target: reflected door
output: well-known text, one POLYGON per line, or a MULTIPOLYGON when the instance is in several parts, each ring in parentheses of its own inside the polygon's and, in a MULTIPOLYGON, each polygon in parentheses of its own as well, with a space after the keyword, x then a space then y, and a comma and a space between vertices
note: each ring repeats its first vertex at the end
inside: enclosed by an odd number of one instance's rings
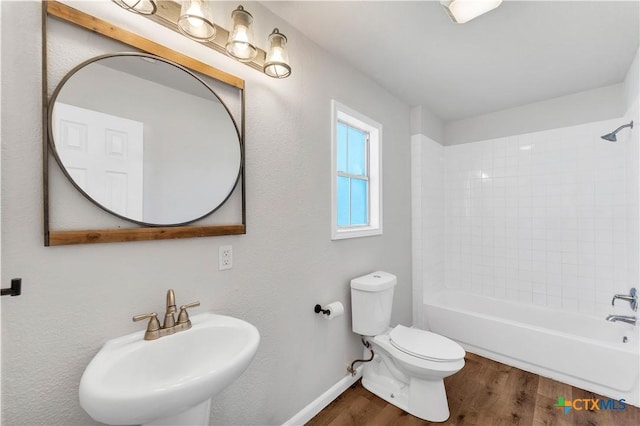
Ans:
POLYGON ((140 122, 57 102, 53 116, 55 133, 56 149, 73 181, 86 193, 90 194, 99 204, 115 213, 141 221, 143 220, 143 137, 144 125, 140 122))

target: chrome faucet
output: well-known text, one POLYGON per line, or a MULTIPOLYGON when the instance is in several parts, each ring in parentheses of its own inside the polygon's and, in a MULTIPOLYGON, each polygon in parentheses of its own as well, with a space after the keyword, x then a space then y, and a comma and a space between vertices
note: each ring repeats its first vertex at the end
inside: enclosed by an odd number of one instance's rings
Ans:
POLYGON ((618 322, 618 321, 627 323, 632 325, 636 325, 637 319, 638 318, 634 316, 614 315, 608 315, 606 318, 607 321, 614 322, 618 322))
POLYGON ((141 314, 133 317, 134 322, 149 318, 149 320, 144 337, 145 340, 154 340, 164 336, 170 335, 180 331, 188 330, 192 325, 187 310, 188 308, 200 306, 200 302, 194 302, 181 306, 177 322, 174 315, 176 311, 175 298, 175 294, 173 289, 169 289, 166 298, 166 310, 162 327, 161 327, 156 313, 141 314))
POLYGON ((631 288, 630 290, 630 294, 628 295, 618 294, 614 295, 613 299, 612 300, 612 306, 614 306, 616 298, 617 299, 619 299, 624 300, 629 302, 632 310, 637 312, 638 308, 638 298, 637 289, 635 288, 631 288))

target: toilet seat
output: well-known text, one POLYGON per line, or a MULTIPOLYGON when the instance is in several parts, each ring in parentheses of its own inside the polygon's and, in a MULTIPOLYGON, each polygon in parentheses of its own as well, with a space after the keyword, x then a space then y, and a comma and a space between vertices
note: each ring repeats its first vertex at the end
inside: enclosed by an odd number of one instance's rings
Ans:
POLYGON ((389 340, 392 345, 399 350, 412 356, 422 359, 438 362, 448 362, 463 359, 465 355, 464 349, 454 341, 443 336, 423 330, 397 325, 389 334, 389 340))

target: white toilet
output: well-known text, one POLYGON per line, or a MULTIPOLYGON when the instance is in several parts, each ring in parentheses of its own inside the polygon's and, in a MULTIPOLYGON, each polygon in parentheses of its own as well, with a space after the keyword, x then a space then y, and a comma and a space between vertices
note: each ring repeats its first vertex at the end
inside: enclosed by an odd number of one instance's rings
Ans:
MULTIPOLYGON (((399 325, 393 328, 389 327, 392 307, 394 286, 398 283, 396 277, 389 273, 379 271, 351 280, 352 324, 353 332, 362 335, 370 343, 375 355, 372 361, 364 364, 362 383, 365 388, 390 403, 421 419, 436 422, 446 421, 450 414, 443 379, 454 374, 464 367, 465 350, 455 342, 445 337, 426 331, 399 325)), ((365 358, 370 358, 369 350, 365 348, 365 358)))

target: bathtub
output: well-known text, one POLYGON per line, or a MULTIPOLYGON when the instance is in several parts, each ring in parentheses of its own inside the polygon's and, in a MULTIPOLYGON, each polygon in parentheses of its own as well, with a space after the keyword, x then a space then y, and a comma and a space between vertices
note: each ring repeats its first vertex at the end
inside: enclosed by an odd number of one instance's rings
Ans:
POLYGON ((627 403, 640 407, 640 395, 639 376, 640 364, 638 334, 637 328, 628 324, 608 322, 604 319, 497 299, 468 293, 447 290, 428 297, 425 307, 426 328, 457 341, 469 352, 593 392, 609 398, 618 399, 624 398, 627 403))

